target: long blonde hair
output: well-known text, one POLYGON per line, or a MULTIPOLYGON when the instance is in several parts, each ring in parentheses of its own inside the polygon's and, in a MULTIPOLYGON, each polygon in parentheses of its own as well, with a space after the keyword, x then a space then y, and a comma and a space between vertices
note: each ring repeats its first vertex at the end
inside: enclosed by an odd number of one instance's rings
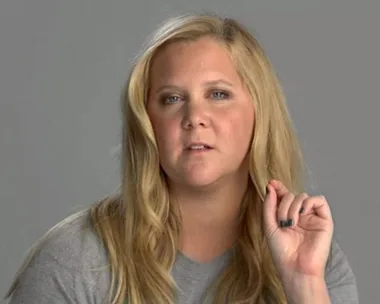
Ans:
POLYGON ((151 63, 155 56, 165 45, 179 41, 194 40, 207 36, 220 42, 227 48, 241 78, 251 95, 255 110, 255 123, 250 151, 250 182, 241 206, 242 231, 239 237, 237 249, 228 266, 209 291, 213 294, 213 303, 274 303, 286 303, 285 295, 269 253, 262 225, 262 206, 266 184, 273 178, 279 179, 294 193, 304 191, 304 164, 301 151, 277 76, 258 41, 237 21, 211 14, 186 14, 167 20, 150 38, 146 46, 134 63, 121 103, 123 115, 122 174, 121 193, 110 196, 93 205, 90 209, 92 223, 107 249, 111 274, 110 303, 121 304, 126 300, 130 303, 175 303, 175 284, 170 271, 175 261, 178 237, 181 227, 181 220, 177 206, 170 201, 165 176, 160 167, 158 151, 153 130, 145 108, 149 87, 151 63))

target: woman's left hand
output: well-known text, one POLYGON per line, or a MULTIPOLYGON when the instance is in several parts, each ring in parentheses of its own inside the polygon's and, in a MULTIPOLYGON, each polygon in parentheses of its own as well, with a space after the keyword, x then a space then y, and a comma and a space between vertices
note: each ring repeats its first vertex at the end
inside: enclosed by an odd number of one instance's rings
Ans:
POLYGON ((279 272, 281 279, 289 282, 296 281, 300 278, 310 278, 324 280, 325 268, 329 253, 333 234, 333 222, 330 209, 324 196, 316 196, 310 197, 305 193, 295 195, 289 192, 288 190, 280 181, 272 180, 267 186, 267 194, 264 201, 264 228, 269 247, 275 266, 279 272))

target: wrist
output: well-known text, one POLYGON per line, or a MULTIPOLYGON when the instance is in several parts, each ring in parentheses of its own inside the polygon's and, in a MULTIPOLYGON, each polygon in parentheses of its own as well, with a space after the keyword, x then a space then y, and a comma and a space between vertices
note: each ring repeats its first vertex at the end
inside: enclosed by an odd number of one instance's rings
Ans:
POLYGON ((282 280, 283 282, 284 290, 289 304, 331 304, 326 283, 323 277, 318 277, 298 275, 291 278, 282 280))

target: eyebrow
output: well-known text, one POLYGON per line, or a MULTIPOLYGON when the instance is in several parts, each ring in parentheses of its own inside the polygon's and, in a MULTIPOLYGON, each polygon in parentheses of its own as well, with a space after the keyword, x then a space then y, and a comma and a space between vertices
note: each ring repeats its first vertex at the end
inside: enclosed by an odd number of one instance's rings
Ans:
POLYGON ((233 84, 223 79, 216 79, 218 80, 209 81, 202 84, 205 86, 210 86, 219 84, 223 84, 228 86, 233 87, 233 84))
MULTIPOLYGON (((221 84, 225 85, 229 87, 233 87, 233 84, 225 80, 221 79, 216 79, 218 80, 208 81, 202 83, 202 86, 207 87, 221 84)), ((157 94, 165 90, 175 89, 178 90, 178 89, 183 90, 183 88, 179 86, 173 85, 164 85, 160 87, 155 91, 155 94, 157 94)))

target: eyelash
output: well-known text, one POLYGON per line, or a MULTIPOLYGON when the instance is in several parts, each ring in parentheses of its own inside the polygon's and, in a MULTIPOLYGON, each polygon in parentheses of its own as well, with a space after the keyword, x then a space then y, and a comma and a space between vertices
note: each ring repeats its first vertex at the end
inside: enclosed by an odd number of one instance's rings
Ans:
MULTIPOLYGON (((222 98, 213 98, 216 100, 220 100, 229 99, 231 95, 231 94, 223 90, 215 90, 213 91, 212 91, 207 95, 212 97, 213 94, 222 94, 225 96, 222 98)), ((165 95, 160 98, 162 103, 168 105, 174 103, 175 103, 179 100, 172 102, 168 102, 168 99, 171 98, 176 98, 180 99, 183 98, 177 95, 165 95)))
MULTIPOLYGON (((230 96, 230 94, 224 91, 218 90, 220 91, 215 91, 211 92, 210 96, 211 95, 216 93, 220 93, 224 95, 224 98, 221 99, 228 99, 230 96)), ((217 99, 219 99, 218 97, 217 99)))
POLYGON ((166 95, 168 96, 163 96, 161 99, 162 103, 165 104, 171 104, 176 102, 168 102, 168 99, 171 98, 178 98, 178 99, 182 98, 176 95, 166 95))

